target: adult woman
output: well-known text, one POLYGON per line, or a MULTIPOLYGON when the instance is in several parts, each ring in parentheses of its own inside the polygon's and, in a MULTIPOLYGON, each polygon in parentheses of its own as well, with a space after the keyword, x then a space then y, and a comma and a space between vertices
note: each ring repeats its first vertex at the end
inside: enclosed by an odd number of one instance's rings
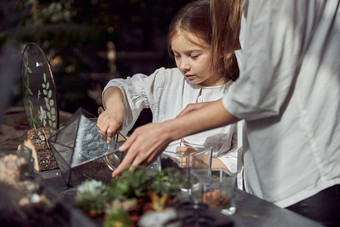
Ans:
MULTIPOLYGON (((340 152, 340 124, 339 120, 340 106, 340 66, 337 56, 340 52, 340 1, 301 0, 273 1, 258 0, 244 2, 240 39, 243 54, 238 58, 240 69, 240 76, 222 100, 209 103, 191 106, 179 118, 156 125, 147 125, 138 129, 121 148, 121 150, 129 149, 127 158, 117 170, 116 174, 130 164, 147 163, 154 158, 168 142, 185 135, 235 122, 239 119, 245 119, 244 162, 245 190, 282 207, 289 207, 300 213, 330 226, 340 224, 339 216, 340 152), (160 135, 157 142, 151 141, 147 136, 153 133, 160 135), (307 210, 296 210, 294 205, 301 209, 307 204, 307 210)), ((211 0, 214 6, 221 6, 222 0, 211 0)), ((219 38, 223 31, 218 31, 215 38, 219 38)))

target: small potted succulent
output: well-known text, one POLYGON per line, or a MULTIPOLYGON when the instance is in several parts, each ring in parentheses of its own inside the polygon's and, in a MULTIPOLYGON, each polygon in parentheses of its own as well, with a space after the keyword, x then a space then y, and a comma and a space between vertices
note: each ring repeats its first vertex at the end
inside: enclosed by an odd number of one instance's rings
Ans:
POLYGON ((76 206, 82 210, 87 214, 92 217, 99 216, 104 214, 105 204, 107 200, 107 194, 105 189, 105 185, 102 182, 93 180, 87 180, 77 187, 77 193, 74 199, 74 202, 75 206, 76 206))

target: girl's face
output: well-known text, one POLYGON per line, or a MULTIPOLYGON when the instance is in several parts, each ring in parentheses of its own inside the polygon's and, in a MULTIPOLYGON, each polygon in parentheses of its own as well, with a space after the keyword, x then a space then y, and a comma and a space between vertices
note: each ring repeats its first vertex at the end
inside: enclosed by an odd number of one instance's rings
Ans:
POLYGON ((189 34, 185 36, 181 33, 177 33, 171 40, 171 46, 175 59, 177 66, 189 82, 193 84, 204 86, 215 86, 223 84, 227 81, 223 76, 212 70, 211 63, 212 65, 212 59, 211 50, 208 44, 201 39, 193 35, 189 34))

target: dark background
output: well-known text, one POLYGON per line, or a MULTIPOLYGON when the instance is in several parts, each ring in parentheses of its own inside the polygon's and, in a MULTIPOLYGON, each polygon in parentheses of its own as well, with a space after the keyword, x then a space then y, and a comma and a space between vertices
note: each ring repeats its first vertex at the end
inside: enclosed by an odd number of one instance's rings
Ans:
MULTIPOLYGON (((0 44, 1 50, 0 63, 3 68, 5 48, 14 43, 18 44, 22 52, 27 43, 33 42, 38 44, 45 53, 51 64, 57 91, 60 109, 73 114, 80 106, 97 116, 97 108, 101 103, 101 92, 106 83, 113 78, 124 78, 139 72, 149 74, 159 67, 171 67, 175 64, 169 59, 167 51, 167 33, 170 20, 180 8, 190 1, 186 0, 88 0, 59 1, 35 0, 30 1, 24 0, 0 0, 1 7, 0 16, 0 44), (107 58, 110 54, 115 58, 107 58)), ((23 105, 20 82, 18 78, 11 91, 10 107, 23 105)), ((141 116, 142 122, 149 121, 152 117, 147 109, 141 116)), ((20 57, 20 52, 16 55, 20 57)))

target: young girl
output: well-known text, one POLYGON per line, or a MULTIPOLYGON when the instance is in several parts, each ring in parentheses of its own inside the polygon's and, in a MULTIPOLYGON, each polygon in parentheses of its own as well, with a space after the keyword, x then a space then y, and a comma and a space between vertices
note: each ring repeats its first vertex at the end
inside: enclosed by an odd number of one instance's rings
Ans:
MULTIPOLYGON (((154 123, 161 122, 175 118, 188 104, 218 100, 226 93, 232 83, 238 76, 238 69, 235 57, 232 52, 226 54, 221 49, 221 55, 218 67, 212 64, 212 50, 210 46, 211 38, 211 27, 209 19, 209 0, 201 0, 189 4, 180 10, 170 23, 168 38, 168 47, 170 55, 174 57, 177 67, 168 69, 160 68, 150 75, 137 74, 126 79, 113 79, 105 87, 103 93, 103 103, 105 110, 98 118, 98 128, 111 137, 120 131, 124 135, 132 128, 143 108, 151 108, 154 123)), ((190 143, 213 147, 213 168, 226 167, 232 172, 236 172, 237 154, 237 146, 231 142, 236 129, 236 125, 230 125, 189 136, 182 139, 190 143)), ((224 48, 232 49, 228 45, 224 48)))

